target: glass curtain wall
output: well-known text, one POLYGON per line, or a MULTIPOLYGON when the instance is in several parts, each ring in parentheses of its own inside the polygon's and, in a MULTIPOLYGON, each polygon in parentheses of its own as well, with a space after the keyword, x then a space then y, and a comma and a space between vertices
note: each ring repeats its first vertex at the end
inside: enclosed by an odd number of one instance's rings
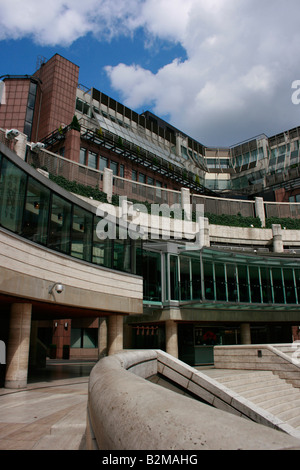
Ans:
POLYGON ((141 240, 132 240, 129 236, 124 240, 118 240, 118 228, 113 224, 107 229, 106 238, 101 240, 97 235, 97 224, 104 220, 78 205, 71 202, 42 184, 4 156, 0 154, 0 225, 16 234, 54 250, 97 265, 120 271, 140 274, 135 268, 142 265, 137 258, 141 256, 141 240), (112 239, 111 234, 116 235, 112 239))
POLYGON ((209 249, 198 253, 179 255, 165 253, 163 257, 165 266, 161 277, 160 255, 144 253, 144 263, 147 268, 143 272, 144 281, 145 301, 155 299, 162 302, 174 301, 185 302, 191 301, 216 302, 267 304, 298 304, 300 292, 300 274, 299 261, 270 258, 260 258, 247 256, 236 258, 236 262, 232 261, 232 256, 228 255, 228 262, 222 259, 224 255, 211 252, 209 249), (156 294, 161 286, 163 293, 162 297, 156 294), (162 285, 160 278, 164 280, 162 285))

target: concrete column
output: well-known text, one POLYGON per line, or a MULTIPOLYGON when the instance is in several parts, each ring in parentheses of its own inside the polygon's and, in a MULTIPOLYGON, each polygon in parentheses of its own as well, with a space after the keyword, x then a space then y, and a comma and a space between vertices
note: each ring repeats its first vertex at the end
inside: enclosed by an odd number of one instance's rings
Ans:
POLYGON ((23 160, 25 160, 26 155, 27 141, 27 137, 25 134, 21 133, 15 138, 14 149, 14 150, 19 157, 23 160))
POLYGON ((99 359, 103 357, 107 356, 107 345, 108 336, 107 317, 101 317, 99 318, 98 337, 98 357, 99 359))
POLYGON ((106 168, 104 169, 103 182, 103 192, 106 193, 108 203, 111 203, 112 199, 113 189, 113 171, 110 169, 106 168))
POLYGON ((273 240, 273 252, 278 253, 283 253, 284 249, 283 241, 282 236, 282 230, 281 225, 277 224, 273 224, 272 226, 273 240))
POLYGON ((250 325, 249 323, 245 323, 240 325, 241 340, 241 344, 251 344, 251 336, 250 325))
POLYGON ((173 320, 168 320, 165 322, 166 336, 166 352, 176 358, 178 358, 178 328, 177 323, 173 320))
POLYGON ((28 367, 29 353, 30 339, 31 319, 32 305, 25 303, 16 303, 11 306, 9 335, 7 351, 7 364, 5 382, 5 388, 23 388, 27 386, 28 367))
POLYGON ((265 217, 264 202, 263 198, 259 197, 256 197, 255 200, 255 210, 256 216, 260 218, 262 227, 265 227, 265 217))
POLYGON ((115 354, 123 350, 123 315, 112 315, 108 317, 108 355, 115 354))

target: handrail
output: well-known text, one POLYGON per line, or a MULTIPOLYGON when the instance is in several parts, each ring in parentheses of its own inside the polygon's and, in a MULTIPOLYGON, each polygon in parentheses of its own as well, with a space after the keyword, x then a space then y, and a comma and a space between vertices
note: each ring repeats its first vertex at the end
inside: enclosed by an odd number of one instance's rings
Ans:
MULTIPOLYGON (((260 425, 235 414, 225 412, 146 380, 163 371, 163 365, 158 361, 159 351, 150 350, 138 351, 132 350, 103 358, 94 366, 89 379, 86 437, 87 449, 112 450, 191 450, 195 452, 199 450, 274 449, 300 449, 300 439, 283 432, 260 425)), ((173 358, 173 366, 178 373, 187 366, 173 358)), ((194 371, 190 367, 188 371, 192 375, 194 371)))

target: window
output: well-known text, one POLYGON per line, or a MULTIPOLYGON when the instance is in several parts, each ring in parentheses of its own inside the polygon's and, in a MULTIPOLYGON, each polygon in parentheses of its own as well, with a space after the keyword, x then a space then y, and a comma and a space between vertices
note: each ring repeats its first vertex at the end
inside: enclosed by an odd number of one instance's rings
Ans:
POLYGON ((98 346, 98 332, 97 328, 71 328, 71 342, 70 347, 73 348, 97 348, 98 346))
POLYGON ((92 232, 92 214, 77 206, 74 206, 73 213, 72 222, 71 245, 71 256, 91 262, 91 254, 92 232))
POLYGON ((25 205, 22 235, 31 240, 46 245, 47 243, 48 221, 48 217, 50 201, 50 190, 37 181, 30 177, 28 179, 25 205))
POLYGON ((86 165, 86 150, 85 148, 81 148, 80 151, 80 164, 85 165, 86 165))
POLYGON ((70 238, 71 216, 72 205, 61 197, 53 193, 52 202, 50 217, 49 237, 48 246, 51 248, 58 251, 61 251, 68 254, 70 253, 70 238))
POLYGON ((108 159, 105 157, 101 156, 100 159, 100 168, 99 166, 100 171, 104 171, 104 169, 108 167, 108 159))
POLYGON ((22 229, 22 220, 25 195, 26 181, 26 174, 20 169, 8 160, 3 158, 0 182, 0 195, 2 203, 0 206, 1 221, 1 225, 7 229, 19 234, 22 229))
POLYGON ((113 172, 114 177, 115 176, 118 176, 118 163, 114 161, 111 160, 110 163, 110 168, 113 172))
POLYGON ((93 152, 89 151, 88 154, 88 165, 90 168, 97 169, 97 154, 93 152))

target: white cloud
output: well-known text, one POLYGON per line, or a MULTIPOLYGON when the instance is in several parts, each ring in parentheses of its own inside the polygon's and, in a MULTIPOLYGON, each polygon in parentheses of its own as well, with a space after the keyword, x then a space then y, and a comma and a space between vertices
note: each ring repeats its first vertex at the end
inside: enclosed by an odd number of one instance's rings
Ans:
POLYGON ((292 82, 300 78, 298 63, 300 37, 298 22, 300 7, 299 0, 205 0, 109 0, 51 0, 51 7, 48 0, 0 0, 0 39, 30 37, 36 42, 43 45, 69 45, 78 38, 91 33, 101 40, 109 40, 114 36, 133 35, 135 31, 144 30, 145 46, 149 47, 155 39, 181 45, 186 52, 185 60, 178 58, 156 70, 142 68, 134 57, 131 63, 117 65, 113 67, 108 63, 105 69, 113 88, 118 91, 121 101, 134 109, 152 107, 153 111, 162 117, 166 116, 172 124, 208 145, 227 145, 263 132, 269 135, 298 125, 299 108, 292 104, 292 82))

